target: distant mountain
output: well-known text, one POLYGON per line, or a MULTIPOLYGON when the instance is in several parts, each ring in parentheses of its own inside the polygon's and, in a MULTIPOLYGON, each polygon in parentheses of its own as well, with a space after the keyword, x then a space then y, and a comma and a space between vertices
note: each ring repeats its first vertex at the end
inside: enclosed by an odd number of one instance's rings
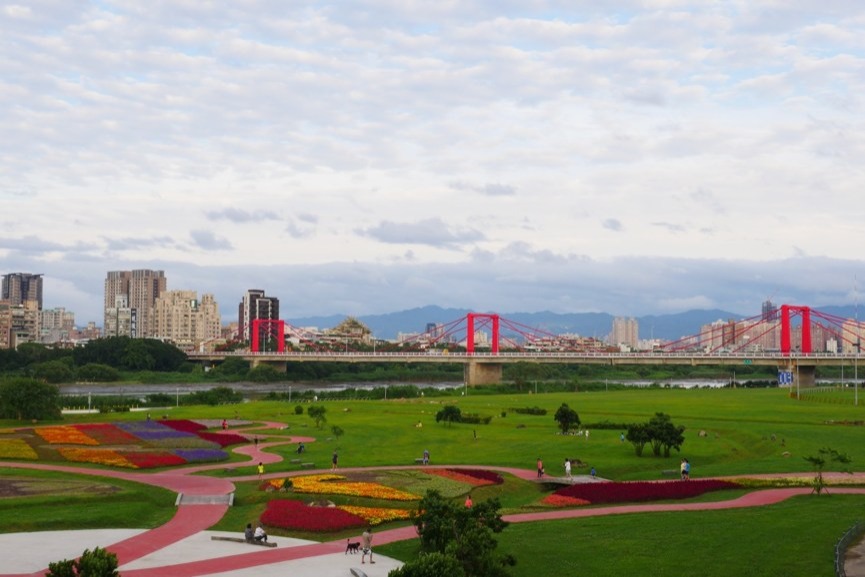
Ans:
MULTIPOLYGON (((513 323, 537 330, 554 334, 572 333, 603 339, 611 332, 614 315, 606 313, 572 313, 562 314, 544 311, 532 313, 500 313, 502 317, 513 323)), ((356 317, 371 329, 376 337, 383 339, 395 339, 398 333, 424 332, 428 323, 445 324, 460 321, 472 310, 466 309, 443 308, 432 305, 393 313, 356 317)), ((695 310, 677 314, 637 317, 640 338, 658 338, 672 340, 699 333, 701 326, 718 320, 741 319, 742 315, 715 309, 711 310, 695 310)), ((329 328, 341 323, 348 315, 329 315, 325 316, 288 319, 291 326, 329 328)))

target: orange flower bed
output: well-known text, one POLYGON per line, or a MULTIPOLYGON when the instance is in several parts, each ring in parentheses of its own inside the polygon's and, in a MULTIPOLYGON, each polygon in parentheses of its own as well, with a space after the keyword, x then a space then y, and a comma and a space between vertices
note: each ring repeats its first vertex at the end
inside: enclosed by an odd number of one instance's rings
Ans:
POLYGON ((346 481, 343 475, 323 474, 298 477, 293 480, 293 490, 298 493, 325 494, 334 494, 356 496, 387 500, 408 501, 420 500, 419 496, 375 483, 346 481))
POLYGON ((34 428, 33 431, 50 444, 63 444, 90 445, 92 446, 99 445, 99 442, 73 426, 48 426, 34 428))
POLYGON ((115 450, 101 449, 77 448, 60 448, 58 451, 66 460, 74 462, 82 462, 128 468, 138 468, 115 450))
POLYGON ((372 525, 377 525, 396 520, 411 519, 411 510, 403 509, 364 507, 345 505, 337 507, 364 519, 372 525))
POLYGON ((542 499, 540 503, 544 505, 556 507, 572 507, 590 505, 589 501, 582 499, 560 495, 553 493, 542 499))

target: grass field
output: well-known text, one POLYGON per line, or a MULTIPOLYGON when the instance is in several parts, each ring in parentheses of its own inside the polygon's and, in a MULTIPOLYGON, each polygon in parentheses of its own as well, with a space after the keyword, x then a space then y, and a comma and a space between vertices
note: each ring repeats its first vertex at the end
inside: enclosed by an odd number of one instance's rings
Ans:
MULTIPOLYGON (((288 428, 281 431, 259 431, 273 440, 290 434, 317 438, 308 444, 305 459, 325 468, 334 449, 339 452, 341 466, 411 465, 425 448, 431 452, 433 464, 469 464, 512 466, 530 469, 539 455, 545 460, 549 474, 560 475, 566 456, 596 467, 600 476, 616 480, 660 479, 662 469, 675 469, 683 456, 692 461, 692 477, 807 472, 812 468, 804 458, 827 446, 850 456, 852 470, 865 471, 865 447, 862 424, 865 408, 848 403, 851 391, 841 391, 829 401, 796 401, 784 389, 660 389, 573 393, 484 395, 469 389, 467 397, 443 399, 326 402, 328 424, 317 430, 309 416, 294 414, 294 404, 259 401, 225 407, 183 407, 164 411, 172 418, 217 419, 238 417, 250 421, 279 421, 288 428), (646 422, 655 412, 664 412, 686 428, 683 450, 665 459, 651 456, 649 448, 639 459, 630 444, 619 440, 621 429, 591 428, 600 423, 646 422), (558 435, 552 415, 563 401, 577 411, 590 437, 558 435), (455 402, 463 412, 493 417, 489 425, 439 424, 434 419, 443 402, 455 402), (511 409, 537 406, 548 410, 545 416, 518 415, 511 409), (344 430, 342 437, 331 434, 333 424, 344 430)), ((796 498, 786 503, 755 509, 706 512, 645 514, 512 525, 499 536, 500 548, 518 558, 515 576, 575 573, 595 575, 673 575, 693 573, 703 575, 832 575, 833 545, 848 527, 865 516, 865 499, 833 494, 796 498)), ((40 517, 37 512, 52 497, 41 494, 15 500, 23 515, 37 519, 31 526, 43 529, 66 528, 61 519, 74 517, 81 505, 57 499, 50 501, 51 515, 40 517)), ((523 508, 540 497, 538 486, 509 482, 474 493, 475 500, 498 495, 507 509, 523 508)), ((264 496, 251 482, 238 485, 238 504, 220 524, 220 528, 235 528, 263 507, 264 496)), ((112 505, 115 494, 96 494, 87 506, 102 510, 82 521, 89 526, 121 527, 132 514, 112 505)), ((149 489, 124 484, 122 493, 134 503, 153 503, 151 516, 141 514, 139 526, 158 526, 173 509, 149 489)), ((416 542, 405 542, 378 548, 379 552, 405 560, 416 554, 416 542)), ((287 459, 284 463, 269 465, 268 472, 298 469, 287 461, 294 457, 294 445, 274 449, 287 459)), ((143 418, 139 413, 68 418, 65 422, 143 418)), ((0 532, 29 530, 0 518, 0 532)), ((237 467, 232 475, 254 474, 254 467, 237 467)), ((4 468, 0 474, 21 475, 4 468)))

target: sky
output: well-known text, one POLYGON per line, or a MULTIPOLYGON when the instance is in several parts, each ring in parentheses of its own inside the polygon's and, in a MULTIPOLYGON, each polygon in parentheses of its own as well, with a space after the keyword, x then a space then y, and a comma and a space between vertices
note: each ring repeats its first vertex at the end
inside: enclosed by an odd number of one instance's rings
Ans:
POLYGON ((865 6, 860 0, 552 0, 204 1, 184 0, 0 0, 0 272, 44 273, 44 307, 74 310, 77 324, 101 323, 105 273, 146 267, 165 271, 169 289, 215 294, 225 321, 233 320, 243 292, 254 287, 279 298, 282 319, 329 314, 380 314, 433 304, 489 312, 603 312, 631 316, 715 307, 751 317, 764 301, 813 306, 858 303, 865 275, 865 6))

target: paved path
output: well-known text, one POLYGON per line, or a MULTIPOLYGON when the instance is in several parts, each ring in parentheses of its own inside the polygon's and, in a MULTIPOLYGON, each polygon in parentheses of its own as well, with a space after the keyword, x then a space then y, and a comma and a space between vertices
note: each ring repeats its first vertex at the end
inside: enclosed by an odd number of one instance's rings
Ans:
MULTIPOLYGON (((357 564, 356 559, 344 554, 345 543, 341 540, 318 543, 276 538, 285 545, 274 548, 252 548, 246 544, 220 545, 217 553, 205 553, 206 558, 190 559, 191 547, 175 548, 173 555, 166 555, 161 564, 149 559, 156 553, 166 551, 179 542, 209 541, 206 531, 223 517, 228 508, 227 504, 186 504, 180 503, 173 518, 162 526, 135 534, 108 544, 86 545, 77 551, 101 545, 116 554, 124 577, 195 577, 212 575, 229 576, 234 572, 255 568, 257 577, 286 574, 287 568, 283 563, 304 560, 319 560, 319 566, 311 565, 306 574, 324 577, 323 564, 357 564)), ((187 495, 206 496, 226 495, 234 491, 234 482, 257 480, 257 475, 241 476, 225 479, 195 475, 190 473, 225 468, 225 464, 200 465, 156 473, 144 473, 48 465, 37 463, 2 463, 6 467, 61 471, 121 479, 157 486, 187 495)), ((715 510, 769 505, 812 491, 808 488, 784 488, 753 491, 735 499, 717 502, 630 505, 580 509, 566 509, 503 516, 505 520, 513 523, 605 515, 673 511, 715 510)), ((282 458, 266 451, 267 447, 315 440, 308 437, 293 437, 288 440, 264 442, 235 449, 236 453, 247 455, 251 462, 276 463, 282 458)), ((375 533, 375 545, 416 538, 415 527, 409 526, 375 533)), ((506 467, 484 466, 484 468, 510 474, 522 479, 537 480, 536 471, 506 467)), ((383 559, 374 567, 368 566, 367 574, 373 577, 384 574, 399 563, 383 559)), ((266 479, 329 471, 324 469, 265 474, 266 479)), ((853 476, 829 473, 823 476, 828 480, 839 478, 865 483, 865 472, 853 476)), ((398 467, 342 468, 340 472, 369 470, 418 469, 420 465, 398 467)), ((838 494, 865 494, 865 489, 833 487, 829 491, 838 494)), ((33 573, 5 573, 2 577, 44 577, 45 568, 33 573)), ((761 475, 757 477, 811 477, 810 473, 780 475, 761 475)), ((266 423, 265 427, 282 428, 282 423, 266 423)), ((584 482, 597 481, 589 477, 581 477, 584 482)), ((849 577, 855 577, 863 573, 849 573, 849 577)))

